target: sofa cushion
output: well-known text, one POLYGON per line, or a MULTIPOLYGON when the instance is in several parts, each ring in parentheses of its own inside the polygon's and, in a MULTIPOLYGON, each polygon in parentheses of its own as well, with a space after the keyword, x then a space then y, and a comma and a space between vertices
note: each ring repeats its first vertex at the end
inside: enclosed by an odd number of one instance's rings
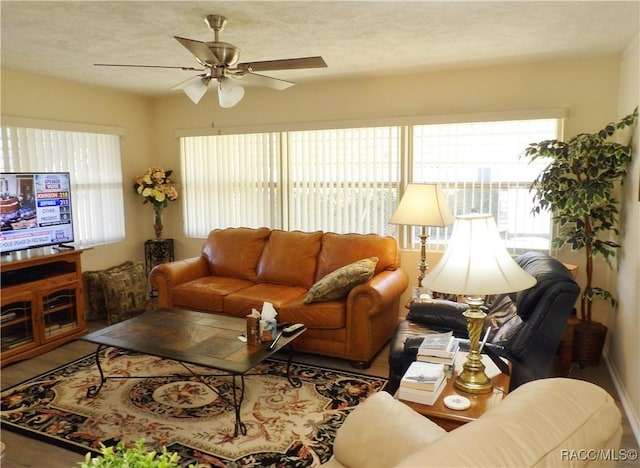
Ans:
POLYGON ((536 279, 536 284, 532 287, 525 290, 509 293, 513 302, 518 305, 518 313, 522 320, 527 321, 540 302, 542 297, 546 294, 550 286, 558 282, 563 277, 573 279, 569 271, 561 262, 554 258, 537 252, 528 252, 519 256, 516 260, 519 266, 536 279))
POLYGON ((103 286, 108 323, 113 324, 127 319, 144 312, 150 307, 149 295, 146 272, 142 262, 138 262, 129 267, 124 267, 114 271, 99 273, 100 280, 103 286))
MULTIPOLYGON (((382 391, 372 395, 352 411, 337 432, 333 449, 335 458, 344 466, 355 467, 389 467, 395 465, 411 454, 446 435, 446 431, 427 418, 414 411, 406 405, 394 399, 389 393, 382 391)), ((426 457, 417 466, 423 466, 430 461, 426 457)))
POLYGON ((267 228, 252 229, 248 228, 229 228, 214 230, 210 233, 201 253, 208 260, 211 275, 225 276, 255 281, 257 276, 257 265, 271 231, 267 228))
MULTIPOLYGON (((242 290, 232 293, 225 297, 223 306, 225 314, 236 316, 243 317, 250 313, 252 308, 261 310, 264 302, 270 302, 274 307, 278 314, 283 305, 297 300, 301 301, 306 292, 305 288, 296 287, 278 284, 266 283, 258 283, 242 290)), ((281 321, 280 314, 276 320, 281 321)))
POLYGON ((270 283, 295 286, 307 289, 313 284, 322 232, 315 232, 307 233, 299 231, 288 231, 274 230, 270 235, 258 264, 258 270, 257 281, 261 283, 270 283))
POLYGON ((325 233, 322 237, 322 246, 318 258, 318 265, 315 276, 315 282, 339 268, 364 258, 375 257, 379 259, 375 271, 375 275, 385 270, 396 270, 399 266, 399 259, 396 239, 389 237, 385 237, 374 234, 347 234, 325 233))
POLYGON ((127 261, 123 263, 103 270, 93 271, 87 271, 83 272, 83 285, 87 300, 85 303, 85 318, 88 320, 106 319, 107 314, 105 298, 103 285, 100 279, 100 273, 106 273, 117 272, 124 268, 129 268, 133 266, 133 261, 127 261))
POLYGON ((249 280, 229 277, 209 276, 180 284, 172 289, 172 304, 176 307, 212 312, 224 312, 223 303, 224 299, 227 295, 249 287, 254 284, 249 280))
POLYGON ((351 289, 357 285, 365 282, 373 276, 378 261, 378 257, 370 257, 350 264, 340 268, 326 275, 312 286, 304 300, 305 304, 339 299, 347 296, 351 289))

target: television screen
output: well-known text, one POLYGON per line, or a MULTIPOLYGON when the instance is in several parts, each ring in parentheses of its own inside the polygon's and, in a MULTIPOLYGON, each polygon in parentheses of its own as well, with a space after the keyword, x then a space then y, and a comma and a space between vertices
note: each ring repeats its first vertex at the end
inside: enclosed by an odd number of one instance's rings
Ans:
POLYGON ((68 243, 74 241, 72 218, 70 176, 69 172, 53 173, 0 173, 0 252, 5 253, 18 250, 68 243))

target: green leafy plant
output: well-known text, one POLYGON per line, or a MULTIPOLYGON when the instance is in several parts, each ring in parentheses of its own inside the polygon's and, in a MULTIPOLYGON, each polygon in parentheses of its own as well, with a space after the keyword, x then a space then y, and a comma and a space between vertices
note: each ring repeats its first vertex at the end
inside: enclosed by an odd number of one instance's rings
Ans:
POLYGON ((550 162, 534 181, 531 188, 534 192, 534 202, 533 215, 549 209, 559 230, 552 243, 556 249, 568 245, 574 250, 584 250, 586 261, 586 284, 581 297, 580 316, 583 321, 591 322, 593 298, 600 297, 615 304, 615 299, 609 291, 593 285, 593 258, 600 255, 612 267, 611 260, 620 246, 617 242, 619 219, 618 202, 615 197, 616 188, 625 176, 632 158, 631 142, 615 142, 617 132, 632 130, 638 119, 638 107, 633 113, 614 123, 610 123, 595 134, 581 133, 564 142, 555 139, 529 144, 523 155, 533 161, 540 158, 549 158, 550 162))
POLYGON ((87 453, 84 461, 79 463, 82 468, 93 468, 93 467, 106 468, 174 468, 178 467, 179 454, 168 451, 164 446, 160 453, 148 450, 144 445, 144 439, 140 439, 135 444, 135 446, 127 448, 121 440, 115 447, 108 447, 101 444, 101 455, 93 457, 91 453, 87 453))

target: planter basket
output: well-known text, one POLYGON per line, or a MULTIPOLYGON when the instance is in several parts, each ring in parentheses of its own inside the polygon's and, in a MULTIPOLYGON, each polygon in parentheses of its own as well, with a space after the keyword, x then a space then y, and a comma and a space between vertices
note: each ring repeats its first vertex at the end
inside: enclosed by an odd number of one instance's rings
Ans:
POLYGON ((598 322, 586 322, 582 321, 575 327, 574 344, 574 359, 584 366, 597 365, 601 357, 608 329, 606 326, 598 322))

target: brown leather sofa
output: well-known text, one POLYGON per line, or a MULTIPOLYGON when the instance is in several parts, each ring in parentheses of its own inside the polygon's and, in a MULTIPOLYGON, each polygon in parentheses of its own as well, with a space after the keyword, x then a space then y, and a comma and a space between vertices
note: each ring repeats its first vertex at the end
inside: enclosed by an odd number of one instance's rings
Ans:
POLYGON ((175 307, 243 317, 250 313, 252 308, 260 309, 265 301, 271 302, 278 313, 278 322, 304 323, 308 331, 294 342, 296 350, 347 359, 356 367, 368 367, 372 359, 389 340, 398 322, 400 296, 408 285, 408 276, 400 267, 400 256, 395 239, 374 234, 348 234, 271 230, 267 228, 228 228, 212 231, 204 245, 200 256, 158 265, 151 271, 150 280, 158 295, 158 307, 175 307), (344 266, 368 257, 378 257, 378 262, 372 277, 364 283, 356 285, 344 298, 307 304, 303 302, 310 287, 326 275, 344 266))

